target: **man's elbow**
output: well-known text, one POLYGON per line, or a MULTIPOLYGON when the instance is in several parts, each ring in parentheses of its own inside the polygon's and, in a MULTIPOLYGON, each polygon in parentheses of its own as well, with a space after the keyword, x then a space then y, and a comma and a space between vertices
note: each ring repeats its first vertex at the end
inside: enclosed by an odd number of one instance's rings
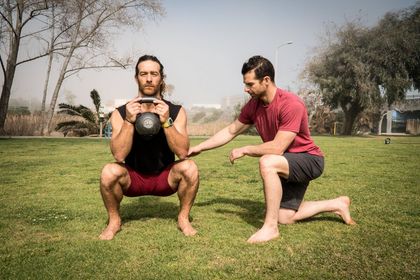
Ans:
POLYGON ((188 156, 189 149, 189 145, 185 145, 187 146, 181 148, 180 146, 175 152, 176 156, 181 160, 183 160, 187 158, 188 156))
POLYGON ((121 163, 124 162, 125 158, 125 157, 126 156, 121 153, 114 153, 113 156, 116 161, 117 162, 121 163))
POLYGON ((177 153, 177 157, 181 160, 183 160, 187 158, 188 156, 188 150, 184 150, 186 151, 179 152, 177 153))

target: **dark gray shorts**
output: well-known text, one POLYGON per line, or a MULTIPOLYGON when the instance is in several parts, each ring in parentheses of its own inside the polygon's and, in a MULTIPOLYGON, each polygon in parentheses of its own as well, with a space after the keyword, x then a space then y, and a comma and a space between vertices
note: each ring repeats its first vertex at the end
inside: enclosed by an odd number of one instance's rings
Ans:
POLYGON ((285 153, 283 156, 287 159, 289 166, 289 179, 281 178, 283 193, 280 208, 284 208, 298 210, 310 181, 318 177, 322 174, 324 167, 324 158, 321 156, 312 155, 307 153, 285 153))

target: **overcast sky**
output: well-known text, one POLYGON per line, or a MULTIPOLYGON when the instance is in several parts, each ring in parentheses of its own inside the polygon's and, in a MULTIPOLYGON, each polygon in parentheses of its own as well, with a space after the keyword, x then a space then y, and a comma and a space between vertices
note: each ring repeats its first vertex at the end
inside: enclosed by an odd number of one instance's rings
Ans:
MULTIPOLYGON (((276 48, 289 41, 294 43, 278 47, 278 65, 276 75, 277 86, 296 90, 300 87, 299 76, 306 62, 313 53, 313 48, 320 44, 320 37, 325 33, 326 27, 332 23, 339 25, 358 18, 367 26, 373 25, 387 12, 409 7, 415 4, 416 0, 231 0, 163 0, 162 4, 166 10, 166 16, 156 21, 146 22, 143 29, 136 32, 125 32, 113 42, 113 48, 122 54, 133 54, 135 60, 143 54, 152 54, 157 56, 165 66, 167 77, 167 83, 174 85, 175 90, 171 98, 187 106, 198 103, 221 103, 221 99, 226 96, 243 94, 242 77, 240 71, 243 63, 251 56, 259 54, 266 57, 275 65, 276 48)), ((133 78, 134 66, 126 70, 85 71, 66 80, 62 88, 60 101, 65 101, 65 95, 74 95, 76 104, 92 105, 88 93, 93 89, 98 90, 104 103, 117 99, 129 99, 137 95, 137 87, 133 78)), ((28 100, 34 97, 40 100, 45 76, 46 61, 41 60, 36 62, 19 66, 12 93, 12 98, 23 98, 28 100)))

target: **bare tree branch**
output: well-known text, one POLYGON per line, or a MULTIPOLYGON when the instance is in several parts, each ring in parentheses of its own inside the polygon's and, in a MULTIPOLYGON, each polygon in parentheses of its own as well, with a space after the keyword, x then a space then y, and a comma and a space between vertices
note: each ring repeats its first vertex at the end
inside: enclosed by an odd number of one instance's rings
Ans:
MULTIPOLYGON (((16 66, 21 65, 21 64, 36 60, 37 59, 44 57, 50 54, 51 52, 47 52, 42 54, 41 54, 37 56, 20 61, 16 63, 16 66)), ((56 48, 51 51, 54 52, 61 50, 64 50, 70 48, 68 47, 62 47, 60 48, 56 48)))
POLYGON ((42 1, 35 4, 37 4, 44 3, 44 7, 43 7, 36 9, 36 8, 30 12, 30 15, 26 20, 22 21, 22 28, 35 17, 39 15, 41 13, 37 13, 48 9, 47 1, 42 1))
MULTIPOLYGON (((14 34, 16 37, 19 36, 16 32, 15 28, 14 28, 13 24, 6 15, 4 15, 0 10, 0 14, 2 17, 6 22, 10 29, 14 34)), ((9 12, 10 14, 10 10, 9 8, 9 12)))

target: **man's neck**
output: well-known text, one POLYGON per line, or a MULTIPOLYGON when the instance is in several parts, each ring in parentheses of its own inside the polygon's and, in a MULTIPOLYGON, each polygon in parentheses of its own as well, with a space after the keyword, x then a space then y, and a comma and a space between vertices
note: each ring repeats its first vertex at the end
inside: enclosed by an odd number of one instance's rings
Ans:
POLYGON ((261 99, 265 104, 270 104, 273 100, 276 94, 277 88, 275 84, 271 84, 267 89, 265 95, 262 96, 261 99))

